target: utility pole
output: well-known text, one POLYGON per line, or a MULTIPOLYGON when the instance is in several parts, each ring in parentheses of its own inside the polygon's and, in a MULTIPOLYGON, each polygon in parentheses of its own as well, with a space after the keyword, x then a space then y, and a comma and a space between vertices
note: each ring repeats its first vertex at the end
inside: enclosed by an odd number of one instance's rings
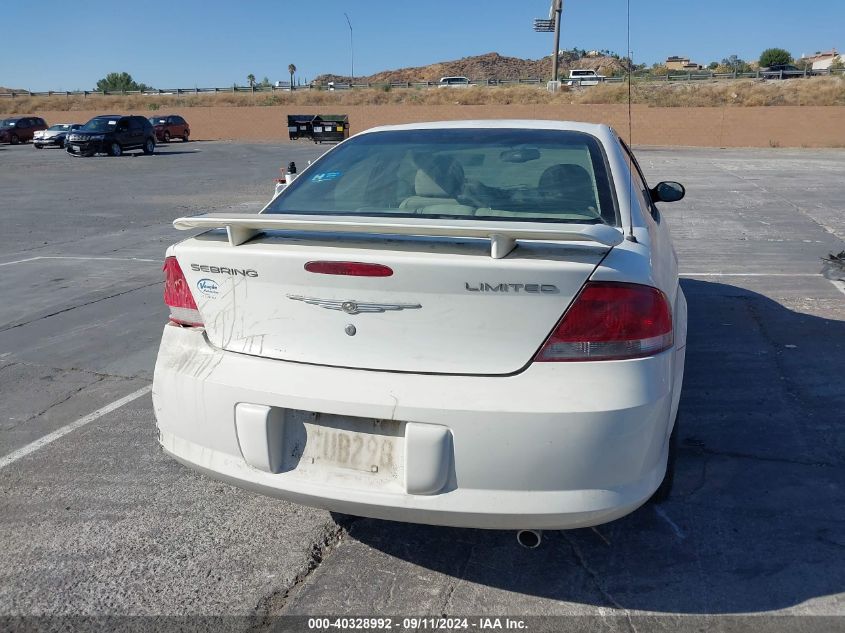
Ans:
POLYGON ((353 32, 350 20, 348 16, 344 11, 344 15, 347 21, 350 32, 350 47, 351 69, 351 74, 350 89, 353 82, 354 84, 354 55, 353 36, 353 32))
POLYGON ((558 53, 560 48, 560 26, 563 4, 563 0, 552 0, 548 19, 534 19, 534 30, 537 32, 554 32, 554 46, 552 56, 552 82, 558 81, 559 67, 558 53))
POLYGON ((558 81, 559 68, 560 24, 563 4, 563 0, 554 0, 552 6, 552 10, 554 13, 554 41, 553 62, 552 81, 558 81))

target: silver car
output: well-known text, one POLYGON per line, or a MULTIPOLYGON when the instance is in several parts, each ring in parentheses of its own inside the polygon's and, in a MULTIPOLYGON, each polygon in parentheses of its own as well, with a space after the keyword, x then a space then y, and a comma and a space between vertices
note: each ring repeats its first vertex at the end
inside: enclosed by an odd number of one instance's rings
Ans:
POLYGON ((46 146, 55 146, 60 148, 64 148, 67 134, 82 127, 82 124, 72 123, 64 123, 50 126, 48 129, 35 132, 33 139, 33 144, 36 149, 41 149, 46 146))

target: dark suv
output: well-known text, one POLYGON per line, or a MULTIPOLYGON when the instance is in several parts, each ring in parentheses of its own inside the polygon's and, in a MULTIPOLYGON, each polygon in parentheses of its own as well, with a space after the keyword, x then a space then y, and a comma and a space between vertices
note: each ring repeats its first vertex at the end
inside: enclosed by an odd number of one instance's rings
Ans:
POLYGON ((0 143, 6 143, 15 144, 32 140, 35 132, 47 129, 47 125, 43 118, 37 117, 12 117, 0 121, 0 143))
POLYGON ((797 77, 805 75, 804 71, 791 64, 774 64, 774 65, 760 69, 760 76, 766 79, 785 79, 797 77))
POLYGON ((190 129, 188 124, 180 115, 168 115, 151 117, 148 119, 153 126, 157 140, 167 143, 172 139, 179 138, 184 142, 189 141, 190 129))
POLYGON ((65 144, 67 152, 74 155, 89 156, 99 153, 107 153, 113 156, 120 156, 125 150, 142 149, 144 154, 153 154, 155 149, 155 135, 151 124, 146 118, 139 116, 101 115, 90 120, 81 128, 67 135, 65 144))

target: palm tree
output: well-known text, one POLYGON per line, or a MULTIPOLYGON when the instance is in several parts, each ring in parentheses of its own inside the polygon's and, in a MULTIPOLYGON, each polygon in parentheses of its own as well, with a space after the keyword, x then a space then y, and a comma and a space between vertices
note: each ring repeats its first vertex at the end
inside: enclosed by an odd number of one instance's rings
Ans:
POLYGON ((256 79, 255 78, 254 74, 250 74, 247 76, 247 80, 250 87, 254 87, 256 79))
POLYGON ((288 71, 290 75, 290 90, 293 91, 294 89, 294 74, 297 70, 295 65, 293 64, 289 64, 288 69, 288 71))

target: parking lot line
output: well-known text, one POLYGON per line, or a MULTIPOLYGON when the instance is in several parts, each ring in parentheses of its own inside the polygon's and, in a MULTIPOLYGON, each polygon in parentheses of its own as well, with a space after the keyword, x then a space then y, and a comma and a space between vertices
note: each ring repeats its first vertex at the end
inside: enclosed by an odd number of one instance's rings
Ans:
POLYGON ((710 272, 682 272, 678 274, 682 277, 799 277, 822 277, 821 273, 732 273, 710 272))
POLYGON ((24 446, 1 458, 0 459, 0 470, 11 464, 79 428, 105 415, 150 392, 153 386, 148 385, 101 408, 24 446))
POLYGON ((152 263, 161 263, 163 260, 155 259, 133 258, 109 257, 87 256, 38 256, 9 262, 0 263, 0 267, 40 260, 49 259, 63 259, 74 260, 97 261, 132 261, 152 263))

